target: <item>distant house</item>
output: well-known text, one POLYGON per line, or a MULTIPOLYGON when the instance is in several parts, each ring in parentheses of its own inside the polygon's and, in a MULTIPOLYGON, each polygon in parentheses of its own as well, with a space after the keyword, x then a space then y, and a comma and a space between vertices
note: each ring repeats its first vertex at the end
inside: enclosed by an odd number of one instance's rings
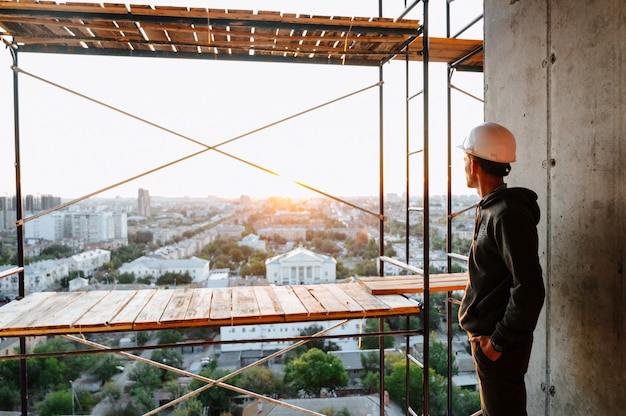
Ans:
POLYGON ((303 226, 283 225, 275 225, 268 227, 262 228, 257 230, 259 236, 267 238, 272 238, 276 236, 283 238, 288 241, 304 241, 306 238, 306 233, 307 229, 303 226))
POLYGON ((69 285, 69 291, 74 291, 80 289, 80 288, 88 286, 89 282, 88 279, 85 279, 80 277, 76 277, 76 278, 70 281, 69 282, 68 287, 69 285))
MULTIPOLYGON (((343 389, 357 391, 363 388, 361 377, 364 368, 362 360, 362 357, 372 353, 378 361, 380 352, 378 349, 372 350, 361 350, 357 349, 353 350, 329 351, 328 354, 334 355, 340 359, 349 377, 349 384, 343 389)), ((393 352, 400 353, 400 350, 396 349, 386 349, 385 354, 391 353, 393 352)))
POLYGON ((119 273, 131 273, 137 278, 141 278, 150 277, 156 279, 167 273, 174 273, 183 274, 188 273, 194 283, 203 282, 209 277, 209 261, 197 257, 193 257, 189 259, 179 259, 173 260, 145 257, 140 257, 132 262, 126 263, 119 268, 119 273))
POLYGON ((206 283, 206 287, 213 288, 223 288, 228 287, 229 283, 229 279, 230 271, 228 268, 224 268, 220 269, 215 269, 211 271, 206 283))
MULTIPOLYGON (((378 395, 367 395, 369 396, 347 397, 302 398, 298 399, 285 399, 283 402, 306 409, 332 409, 335 414, 346 409, 350 415, 376 415, 381 414, 380 407, 380 400, 378 395)), ((292 408, 258 400, 250 401, 244 408, 243 416, 252 416, 256 415, 267 416, 294 416, 301 415, 302 412, 292 408)), ((406 414, 398 404, 389 401, 387 392, 385 392, 384 401, 384 414, 388 416, 402 416, 406 414)))
POLYGON ((70 271, 77 271, 79 270, 84 272, 86 276, 92 276, 95 269, 102 267, 105 263, 110 262, 111 256, 111 252, 107 250, 97 249, 74 255, 64 261, 68 264, 68 266, 70 271))
MULTIPOLYGON (((56 285, 59 281, 67 276, 69 272, 68 264, 63 260, 45 260, 32 263, 24 267, 24 283, 26 292, 30 293, 47 290, 56 285)), ((0 280, 0 290, 10 294, 17 294, 19 289, 19 277, 17 273, 0 280)), ((12 265, 0 266, 0 271, 4 271, 17 267, 12 265)))
POLYGON ((336 279, 336 260, 330 256, 315 253, 303 247, 298 247, 288 252, 271 258, 266 260, 266 275, 268 282, 279 285, 293 285, 308 284, 335 283, 336 279))
POLYGON ((240 246, 247 246, 253 248, 254 250, 261 251, 265 252, 267 248, 265 240, 261 240, 259 236, 255 234, 248 234, 237 244, 240 246))
POLYGON ((235 240, 241 240, 244 229, 246 228, 240 225, 228 224, 220 224, 211 230, 218 236, 224 238, 231 238, 235 240))

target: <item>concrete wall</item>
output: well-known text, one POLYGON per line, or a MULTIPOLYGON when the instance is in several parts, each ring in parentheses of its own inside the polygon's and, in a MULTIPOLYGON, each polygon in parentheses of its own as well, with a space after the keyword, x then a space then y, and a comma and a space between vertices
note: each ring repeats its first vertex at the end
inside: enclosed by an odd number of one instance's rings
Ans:
POLYGON ((513 168, 508 184, 528 187, 538 192, 542 215, 540 226, 540 247, 547 291, 546 303, 535 336, 535 345, 528 375, 529 415, 617 415, 626 412, 626 336, 624 272, 626 249, 626 11, 624 0, 585 1, 515 0, 507 1, 485 0, 485 86, 486 90, 485 119, 500 122, 510 128, 518 138, 518 161, 513 168))

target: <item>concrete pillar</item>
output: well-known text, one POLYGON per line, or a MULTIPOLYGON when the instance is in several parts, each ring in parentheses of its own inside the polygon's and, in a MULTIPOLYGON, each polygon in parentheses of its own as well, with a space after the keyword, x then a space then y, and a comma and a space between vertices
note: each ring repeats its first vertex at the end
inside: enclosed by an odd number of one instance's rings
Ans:
POLYGON ((485 0, 485 119, 500 122, 511 129, 518 138, 518 162, 514 164, 508 184, 529 187, 538 193, 542 216, 540 227, 540 247, 547 291, 546 303, 535 336, 535 344, 527 381, 530 415, 617 415, 626 412, 626 337, 624 269, 626 258, 626 9, 624 0, 585 1, 517 0, 507 1, 485 0))

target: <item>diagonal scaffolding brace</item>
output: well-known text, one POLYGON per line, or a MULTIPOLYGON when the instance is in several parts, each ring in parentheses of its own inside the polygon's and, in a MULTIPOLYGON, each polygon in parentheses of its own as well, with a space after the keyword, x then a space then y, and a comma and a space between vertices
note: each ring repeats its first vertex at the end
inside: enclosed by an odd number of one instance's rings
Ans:
MULTIPOLYGON (((251 368, 259 365, 309 342, 313 338, 323 335, 347 323, 350 320, 343 320, 338 323, 318 332, 310 337, 297 342, 281 350, 267 356, 247 366, 241 368, 218 379, 213 379, 199 375, 161 363, 119 350, 111 352, 121 356, 185 376, 206 382, 207 384, 143 415, 144 416, 153 415, 174 405, 179 403, 212 387, 218 386, 283 406, 308 414, 316 416, 323 416, 323 414, 312 411, 293 405, 241 388, 225 383, 229 379, 234 377, 246 371, 251 368)), ((111 348, 86 339, 72 335, 67 334, 61 336, 69 340, 102 350, 108 350, 111 348)))
MULTIPOLYGON (((20 73, 102 106, 136 120, 169 133, 183 139, 201 146, 205 149, 193 153, 160 166, 72 200, 47 210, 39 212, 29 217, 16 220, 16 226, 23 225, 27 222, 50 213, 64 208, 137 179, 174 165, 209 151, 213 151, 247 165, 275 176, 281 176, 279 173, 219 149, 219 147, 300 116, 368 90, 383 85, 382 80, 371 85, 297 113, 227 140, 212 146, 140 117, 93 98, 29 72, 13 64, 11 68, 16 74, 20 73)), ((384 216, 364 208, 345 200, 298 181, 294 181, 294 184, 376 217, 383 221, 384 216)))

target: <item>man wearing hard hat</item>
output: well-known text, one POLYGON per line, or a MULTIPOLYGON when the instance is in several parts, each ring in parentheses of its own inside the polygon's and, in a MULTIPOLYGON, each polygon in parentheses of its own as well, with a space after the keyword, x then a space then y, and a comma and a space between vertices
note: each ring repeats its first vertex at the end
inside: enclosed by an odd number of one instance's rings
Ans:
POLYGON ((536 193, 526 188, 508 188, 504 180, 516 159, 516 142, 512 132, 499 124, 488 122, 474 127, 460 147, 465 153, 465 169, 467 186, 476 189, 481 199, 478 205, 472 243, 468 261, 469 279, 459 312, 459 323, 468 333, 480 386, 483 416, 526 416, 526 392, 524 378, 527 371, 533 339, 533 334, 544 300, 545 292, 539 260, 537 226, 540 216, 536 193))

